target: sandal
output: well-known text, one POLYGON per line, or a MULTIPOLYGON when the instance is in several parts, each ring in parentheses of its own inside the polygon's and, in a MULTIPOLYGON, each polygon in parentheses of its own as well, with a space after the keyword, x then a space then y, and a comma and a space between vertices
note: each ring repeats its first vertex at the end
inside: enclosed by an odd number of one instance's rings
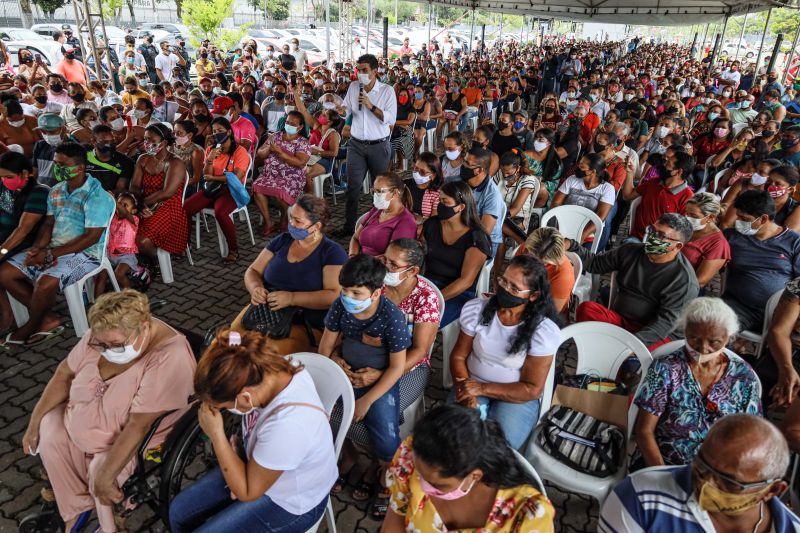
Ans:
POLYGON ((353 500, 357 502, 364 502, 369 500, 374 497, 376 485, 362 481, 360 481, 354 486, 352 494, 353 500), (358 496, 359 493, 364 496, 358 496))
POLYGON ((344 489, 347 484, 347 479, 343 476, 339 476, 335 482, 333 486, 330 491, 331 494, 340 494, 344 489))
POLYGON ((228 256, 223 259, 223 263, 227 264, 231 264, 237 262, 239 257, 239 252, 237 251, 232 251, 230 252, 229 252, 228 256))
POLYGON ((375 496, 370 509, 370 514, 373 519, 381 522, 385 517, 388 510, 391 495, 388 490, 379 485, 380 489, 375 496))
POLYGON ((30 347, 42 344, 58 336, 65 331, 65 327, 62 324, 52 329, 51 330, 33 333, 24 343, 25 347, 30 347))

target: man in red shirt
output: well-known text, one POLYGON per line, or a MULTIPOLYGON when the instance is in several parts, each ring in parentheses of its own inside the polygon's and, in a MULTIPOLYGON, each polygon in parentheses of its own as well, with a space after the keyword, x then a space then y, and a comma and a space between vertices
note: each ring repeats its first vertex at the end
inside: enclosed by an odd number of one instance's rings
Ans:
POLYGON ((635 189, 633 183, 633 172, 628 172, 622 191, 623 197, 627 202, 641 197, 631 228, 631 236, 641 240, 647 227, 657 221, 663 213, 674 213, 685 214, 686 203, 694 195, 687 182, 691 177, 695 164, 694 158, 685 152, 678 152, 673 156, 665 156, 665 165, 666 175, 659 180, 651 180, 640 184, 635 189))
POLYGON ((227 118, 231 124, 234 135, 234 139, 245 148, 252 157, 256 142, 256 130, 252 122, 240 115, 241 103, 241 96, 236 94, 229 96, 220 96, 215 99, 212 114, 216 116, 227 118), (236 106, 232 96, 239 100, 239 106, 236 106))
POLYGON ((76 58, 76 49, 68 46, 64 51, 64 59, 56 65, 56 72, 62 75, 69 82, 79 83, 85 86, 88 82, 88 78, 84 64, 76 58))

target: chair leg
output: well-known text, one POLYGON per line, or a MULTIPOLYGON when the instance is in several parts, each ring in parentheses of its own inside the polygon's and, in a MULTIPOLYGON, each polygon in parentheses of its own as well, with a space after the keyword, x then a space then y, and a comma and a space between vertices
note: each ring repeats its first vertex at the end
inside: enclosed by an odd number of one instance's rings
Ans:
POLYGON ((337 533, 335 515, 333 511, 331 500, 329 499, 325 512, 328 529, 329 533, 337 533))
POLYGON ((196 248, 199 249, 200 247, 200 215, 199 213, 195 215, 195 230, 196 244, 196 248))
POLYGON ((11 306, 12 311, 17 327, 21 327, 28 322, 29 318, 29 312, 27 307, 26 307, 12 296, 13 295, 8 294, 8 298, 11 306))
POLYGON ((215 224, 219 243, 220 253, 223 258, 227 257, 229 251, 227 242, 223 233, 215 218, 215 224))
POLYGON ((190 247, 187 243, 186 252, 187 258, 190 265, 190 266, 194 266, 194 264, 190 249, 190 247))
POLYGON ((174 282, 174 278, 171 260, 171 254, 159 248, 157 251, 157 256, 161 272, 162 277, 162 281, 166 284, 170 284, 174 282))
POLYGON ((115 276, 113 268, 110 262, 107 258, 104 258, 103 263, 103 267, 106 271, 110 279, 110 281, 116 292, 120 292, 121 289, 115 276))
POLYGON ((240 212, 240 216, 243 216, 244 220, 246 221, 252 246, 255 246, 254 234, 249 216, 249 212, 247 208, 246 208, 240 212))
POLYGON ((64 288, 64 293, 68 306, 75 333, 77 337, 81 338, 88 329, 88 321, 82 295, 83 291, 83 282, 80 281, 64 288))

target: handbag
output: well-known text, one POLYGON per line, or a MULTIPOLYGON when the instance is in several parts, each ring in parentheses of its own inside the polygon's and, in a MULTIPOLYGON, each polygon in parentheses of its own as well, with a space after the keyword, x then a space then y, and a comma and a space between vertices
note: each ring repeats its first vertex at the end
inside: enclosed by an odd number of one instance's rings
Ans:
POLYGON ((545 415, 541 422, 542 426, 537 435, 537 441, 547 454, 566 465, 582 473, 597 477, 607 477, 617 472, 621 465, 625 443, 625 436, 620 428, 563 405, 555 405, 545 415))
MULTIPOLYGON (((215 198, 223 192, 223 188, 227 186, 226 182, 220 181, 209 181, 204 178, 201 181, 201 187, 204 194, 207 198, 215 198)), ((232 156, 229 155, 228 160, 224 168, 228 168, 231 164, 232 160, 232 156)))
POLYGON ((258 305, 250 305, 242 319, 241 324, 245 329, 262 333, 274 339, 284 339, 289 336, 295 315, 301 310, 298 307, 292 306, 277 310, 272 310, 268 304, 262 304, 258 305))

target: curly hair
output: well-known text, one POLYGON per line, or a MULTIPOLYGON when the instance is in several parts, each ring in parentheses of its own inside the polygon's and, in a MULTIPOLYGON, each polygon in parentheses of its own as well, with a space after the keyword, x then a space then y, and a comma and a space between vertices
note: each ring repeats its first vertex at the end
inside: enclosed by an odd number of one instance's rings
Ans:
MULTIPOLYGON (((539 297, 532 301, 528 301, 523 312, 522 321, 519 325, 514 336, 511 340, 508 349, 509 353, 517 353, 523 350, 527 352, 530 348, 532 336, 543 319, 548 318, 557 323, 559 320, 553 305, 547 272, 543 264, 532 256, 516 256, 509 263, 506 269, 517 268, 521 269, 526 280, 528 289, 539 293, 539 297)), ((486 326, 490 324, 500 307, 497 300, 497 296, 493 295, 484 307, 481 316, 480 324, 486 326)))

